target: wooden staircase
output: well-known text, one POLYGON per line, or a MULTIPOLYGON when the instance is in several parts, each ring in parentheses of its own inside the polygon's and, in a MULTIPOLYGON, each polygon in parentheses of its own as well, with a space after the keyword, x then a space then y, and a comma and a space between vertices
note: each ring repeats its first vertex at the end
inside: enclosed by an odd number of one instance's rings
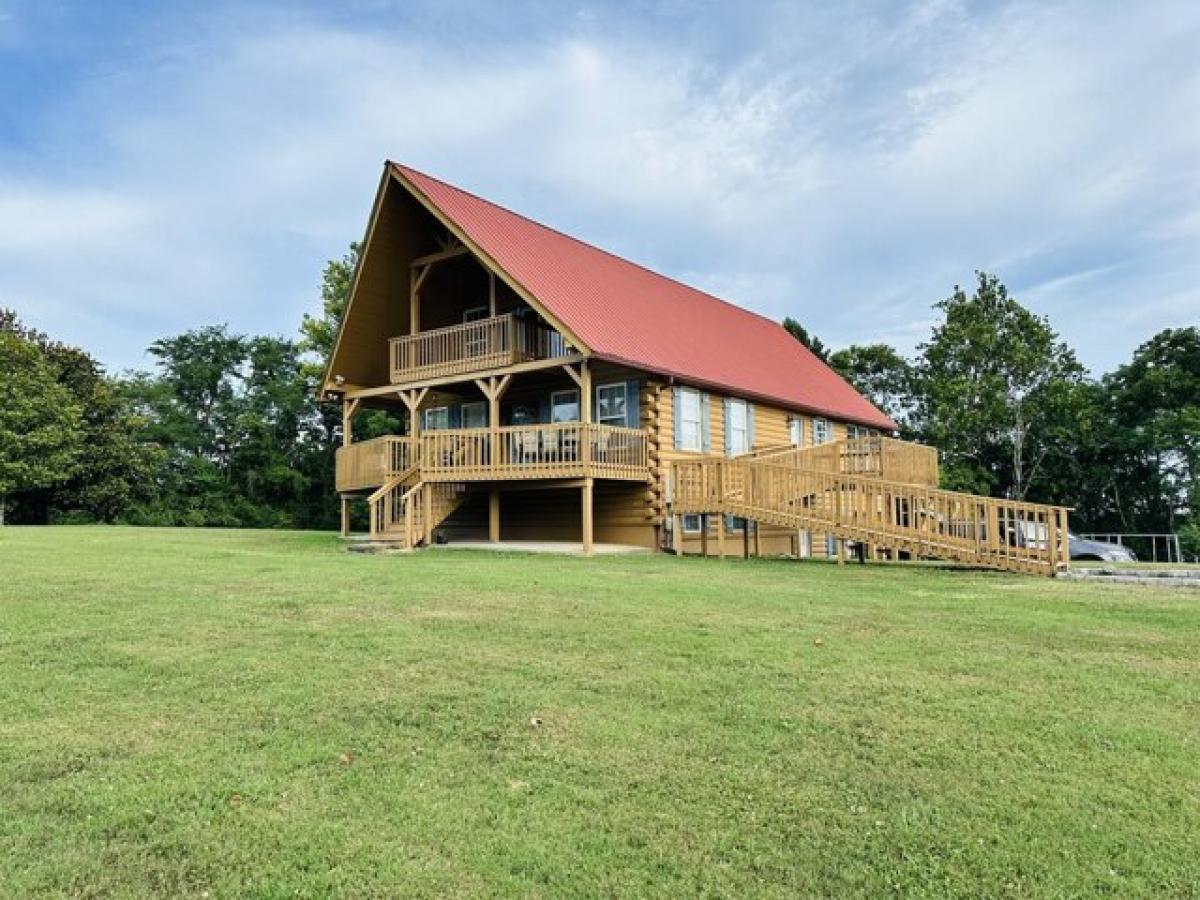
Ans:
MULTIPOLYGON (((839 540, 865 544, 872 554, 883 552, 895 559, 902 553, 912 558, 949 560, 1001 570, 1051 575, 1066 567, 1069 557, 1067 508, 979 496, 881 477, 887 470, 885 451, 872 464, 853 442, 844 441, 820 447, 728 459, 718 458, 675 462, 672 467, 671 514, 729 514, 765 524, 829 535, 839 540)), ((930 479, 929 463, 914 452, 904 457, 912 478, 930 479)))
POLYGON ((402 549, 411 549, 432 543, 434 529, 460 506, 466 497, 467 487, 464 483, 446 482, 429 482, 418 480, 414 471, 410 470, 390 480, 368 498, 370 516, 369 537, 371 541, 396 545, 402 549))

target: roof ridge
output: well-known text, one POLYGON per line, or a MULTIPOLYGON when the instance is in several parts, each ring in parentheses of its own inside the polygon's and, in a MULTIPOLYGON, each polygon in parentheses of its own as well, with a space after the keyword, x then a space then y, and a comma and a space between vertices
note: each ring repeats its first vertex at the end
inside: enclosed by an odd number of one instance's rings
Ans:
POLYGON ((659 278, 669 281, 710 300, 720 303, 742 314, 760 319, 778 328, 783 328, 782 324, 762 314, 744 307, 671 276, 655 270, 648 266, 626 258, 604 248, 537 220, 421 170, 389 159, 388 164, 402 170, 414 173, 472 198, 562 237, 572 242, 605 255, 624 264, 632 266, 659 278))

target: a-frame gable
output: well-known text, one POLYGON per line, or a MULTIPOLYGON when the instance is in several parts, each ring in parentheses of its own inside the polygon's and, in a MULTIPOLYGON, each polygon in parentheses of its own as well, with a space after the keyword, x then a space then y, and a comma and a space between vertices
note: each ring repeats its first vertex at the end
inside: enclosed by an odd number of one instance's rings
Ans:
POLYGON ((410 179, 393 165, 388 164, 393 177, 402 185, 452 234, 469 249, 477 261, 501 280, 552 326, 563 335, 571 345, 585 355, 589 355, 591 351, 566 323, 549 311, 528 289, 509 273, 456 223, 449 217, 410 179))
POLYGON ((380 180, 357 265, 352 278, 349 298, 332 352, 326 366, 321 391, 347 391, 388 384, 387 339, 409 333, 409 275, 413 263, 439 256, 439 252, 430 253, 427 244, 430 218, 461 243, 484 270, 494 274, 583 354, 591 352, 567 326, 551 313, 532 294, 493 259, 414 184, 388 162, 380 180))

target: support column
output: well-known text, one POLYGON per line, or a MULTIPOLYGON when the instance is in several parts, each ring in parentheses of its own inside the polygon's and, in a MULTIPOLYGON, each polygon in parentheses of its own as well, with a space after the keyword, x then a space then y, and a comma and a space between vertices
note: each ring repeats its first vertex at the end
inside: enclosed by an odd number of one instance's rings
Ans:
POLYGON ((350 532, 350 501, 344 498, 341 501, 341 514, 340 535, 344 538, 349 536, 350 532))
POLYGON ((343 446, 349 446, 352 441, 352 426, 353 418, 358 408, 361 401, 357 399, 343 401, 343 446))
POLYGON ((846 541, 842 538, 836 539, 837 551, 837 562, 838 566, 844 566, 846 562, 846 557, 847 553, 846 548, 846 541))
POLYGON ((495 543, 500 541, 500 494, 498 488, 492 488, 489 494, 489 512, 488 541, 495 543))
POLYGON ((709 542, 708 538, 709 518, 708 514, 701 514, 700 518, 701 528, 701 553, 702 557, 707 558, 709 554, 709 542))
POLYGON ((682 556, 682 516, 676 514, 672 516, 672 548, 675 556, 682 556))
POLYGON ((749 536, 750 520, 747 518, 743 518, 743 559, 750 559, 750 543, 749 536))
POLYGON ((583 554, 590 556, 593 552, 593 478, 584 478, 584 484, 582 488, 582 522, 583 554))
POLYGON ((761 558, 762 554, 761 547, 761 523, 757 521, 754 524, 754 555, 761 558))
POLYGON ((725 539, 726 541, 725 528, 726 523, 724 514, 717 514, 717 541, 718 557, 723 560, 726 555, 726 550, 725 539))

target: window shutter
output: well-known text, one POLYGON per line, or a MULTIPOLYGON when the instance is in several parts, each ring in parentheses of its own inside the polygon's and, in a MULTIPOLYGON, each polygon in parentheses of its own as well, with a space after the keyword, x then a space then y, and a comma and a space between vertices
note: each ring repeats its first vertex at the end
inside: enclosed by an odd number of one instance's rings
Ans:
POLYGON ((755 444, 755 405, 752 401, 747 401, 747 447, 748 451, 753 451, 755 444))
POLYGON ((462 427, 462 410, 461 405, 453 405, 448 407, 447 418, 448 428, 455 429, 462 427))
POLYGON ((682 449, 682 431, 681 394, 679 386, 674 386, 672 392, 674 424, 674 446, 676 450, 682 449))
POLYGON ((627 427, 634 428, 640 427, 640 404, 639 383, 635 380, 628 380, 626 387, 627 394, 626 399, 626 421, 627 427))
POLYGON ((703 452, 711 452, 711 398, 708 392, 701 393, 701 446, 703 452))
POLYGON ((732 456, 732 440, 731 413, 732 403, 729 397, 723 398, 724 434, 724 453, 726 457, 732 456))

